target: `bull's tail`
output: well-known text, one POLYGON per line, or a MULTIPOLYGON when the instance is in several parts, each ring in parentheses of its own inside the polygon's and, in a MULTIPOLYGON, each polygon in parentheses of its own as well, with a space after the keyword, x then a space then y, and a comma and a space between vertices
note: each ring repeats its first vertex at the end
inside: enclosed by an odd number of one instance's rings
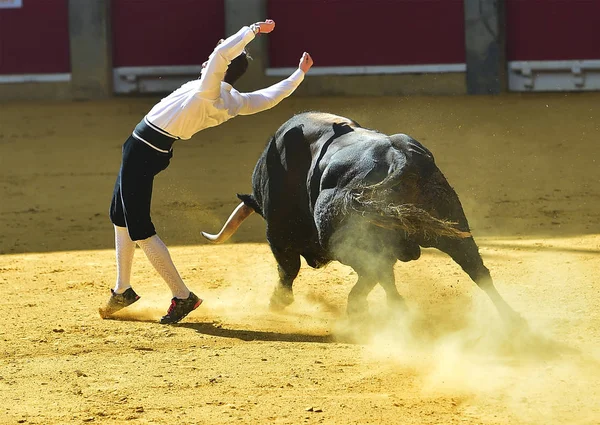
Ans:
POLYGON ((440 237, 461 238, 466 238, 471 236, 470 232, 462 231, 455 227, 457 223, 448 220, 438 219, 423 209, 419 208, 413 204, 395 204, 388 201, 381 191, 373 190, 375 186, 349 191, 344 200, 344 209, 346 213, 352 211, 360 213, 371 223, 379 227, 394 230, 403 230, 408 235, 417 234, 423 236, 427 239, 440 237))
POLYGON ((228 219, 219 233, 215 235, 204 232, 201 233, 205 238, 214 243, 222 243, 229 239, 234 234, 245 219, 255 212, 254 209, 242 202, 237 206, 228 219))

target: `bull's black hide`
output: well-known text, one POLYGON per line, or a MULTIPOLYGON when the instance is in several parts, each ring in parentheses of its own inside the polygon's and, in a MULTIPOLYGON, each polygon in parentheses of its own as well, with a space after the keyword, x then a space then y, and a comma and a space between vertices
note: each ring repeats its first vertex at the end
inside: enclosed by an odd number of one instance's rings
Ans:
POLYGON ((294 116, 279 128, 258 160, 252 176, 253 194, 238 195, 242 202, 218 236, 204 235, 219 242, 230 236, 245 217, 254 210, 265 219, 267 238, 278 265, 279 282, 271 298, 272 308, 283 308, 293 301, 292 284, 299 272, 301 255, 311 267, 319 267, 333 260, 351 266, 358 274, 358 281, 349 293, 347 310, 350 315, 366 311, 367 296, 377 283, 384 288, 390 306, 401 306, 403 301, 395 286, 393 267, 397 260, 406 261, 419 259, 421 247, 434 247, 448 254, 490 297, 503 317, 511 320, 518 317, 497 292, 480 256, 458 197, 436 165, 432 154, 421 144, 405 134, 387 135, 361 127, 350 119, 326 113, 310 112, 294 116))

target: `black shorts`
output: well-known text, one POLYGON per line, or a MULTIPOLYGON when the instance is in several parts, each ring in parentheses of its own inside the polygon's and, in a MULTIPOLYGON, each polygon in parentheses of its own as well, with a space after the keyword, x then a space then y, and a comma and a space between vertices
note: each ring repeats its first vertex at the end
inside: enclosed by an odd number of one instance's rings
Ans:
POLYGON ((150 212, 154 176, 168 167, 173 154, 172 149, 167 153, 159 152, 131 135, 123 145, 121 166, 115 185, 109 213, 111 221, 114 225, 127 228, 131 239, 135 241, 146 239, 156 234, 155 228, 152 222, 150 212))

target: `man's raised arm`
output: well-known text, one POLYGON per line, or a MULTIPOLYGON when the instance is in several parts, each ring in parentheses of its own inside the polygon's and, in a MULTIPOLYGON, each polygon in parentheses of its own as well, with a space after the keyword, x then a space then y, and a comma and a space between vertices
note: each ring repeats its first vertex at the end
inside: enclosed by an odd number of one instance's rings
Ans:
POLYGON ((258 22, 249 26, 244 26, 235 34, 220 42, 214 50, 203 68, 199 90, 202 96, 211 99, 215 99, 219 97, 220 93, 220 85, 223 80, 228 67, 232 60, 242 53, 246 45, 252 41, 257 34, 262 33, 269 33, 274 29, 275 23, 271 19, 264 22, 258 22))

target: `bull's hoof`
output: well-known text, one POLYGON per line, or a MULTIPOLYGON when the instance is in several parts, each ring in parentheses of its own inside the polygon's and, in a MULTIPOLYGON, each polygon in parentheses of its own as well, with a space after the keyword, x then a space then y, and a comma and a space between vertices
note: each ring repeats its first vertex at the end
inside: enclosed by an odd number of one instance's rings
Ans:
POLYGON ((401 297, 394 297, 392 298, 388 297, 387 301, 388 309, 392 312, 404 313, 404 312, 408 311, 408 309, 405 300, 401 297))
POLYGON ((368 302, 364 301, 349 300, 347 306, 346 312, 348 317, 353 320, 356 319, 361 319, 369 316, 368 302))
POLYGON ((502 318, 505 324, 505 327, 508 332, 515 334, 526 334, 530 332, 529 323, 518 313, 513 311, 509 311, 511 312, 503 314, 502 318))
POLYGON ((294 296, 292 290, 281 286, 277 286, 274 291, 271 297, 269 306, 270 310, 275 311, 281 311, 289 305, 294 302, 294 296))

